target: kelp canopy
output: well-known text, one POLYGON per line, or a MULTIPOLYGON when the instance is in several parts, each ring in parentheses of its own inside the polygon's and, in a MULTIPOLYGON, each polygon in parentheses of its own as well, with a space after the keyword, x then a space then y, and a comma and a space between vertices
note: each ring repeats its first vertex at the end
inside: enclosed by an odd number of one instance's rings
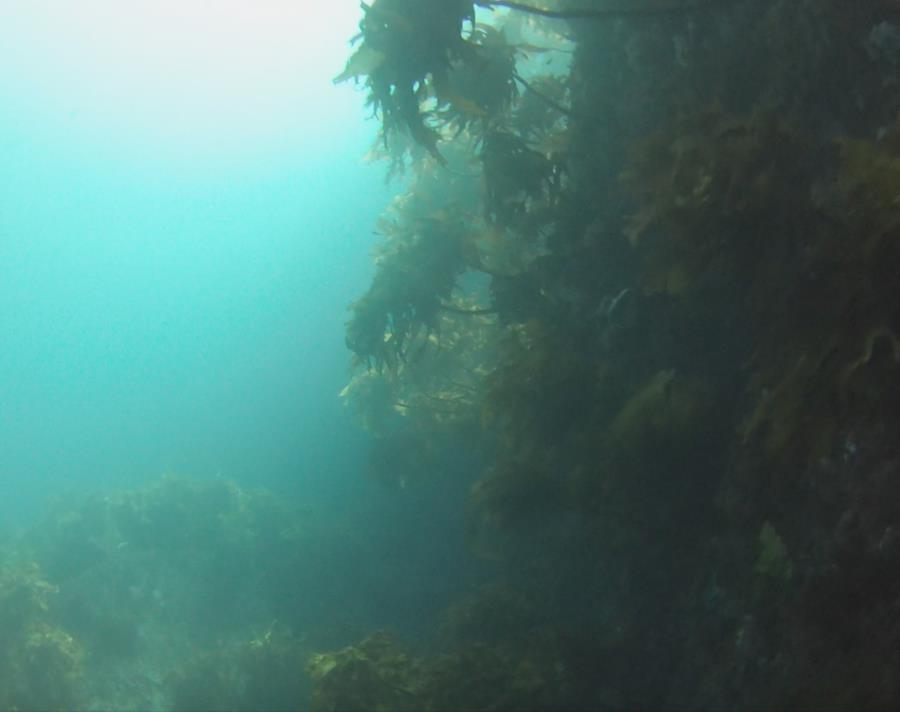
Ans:
MULTIPOLYGON (((338 709, 348 698, 364 708, 411 707, 514 708, 538 699, 544 708, 894 709, 900 706, 900 136, 900 6, 892 0, 754 0, 714 3, 555 3, 542 15, 518 9, 480 25, 472 3, 378 0, 365 8, 361 42, 341 78, 363 77, 396 166, 406 165, 412 176, 384 218, 373 286, 352 307, 346 338, 361 370, 346 391, 380 442, 404 443, 405 452, 381 461, 381 476, 436 476, 448 454, 465 449, 482 461, 471 488, 472 553, 493 557, 508 600, 528 600, 521 618, 496 635, 454 637, 440 662, 415 659, 380 637, 333 655, 316 669, 318 709, 338 709), (364 691, 347 666, 363 666, 371 684, 364 691), (460 698, 468 678, 473 698, 460 698)), ((469 617, 496 599, 494 588, 467 607, 469 617)))

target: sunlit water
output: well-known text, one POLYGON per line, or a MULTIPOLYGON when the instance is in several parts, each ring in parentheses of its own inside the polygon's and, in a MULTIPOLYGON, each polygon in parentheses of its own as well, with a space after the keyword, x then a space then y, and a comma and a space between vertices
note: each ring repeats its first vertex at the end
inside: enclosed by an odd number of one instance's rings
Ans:
POLYGON ((358 3, 264 2, 43 2, 11 0, 0 7, 0 391, 0 513, 19 519, 59 492, 93 486, 129 485, 169 472, 299 488, 309 497, 357 474, 356 452, 335 441, 356 436, 336 397, 347 374, 342 330, 346 306, 363 289, 368 272, 372 222, 386 200, 381 172, 360 163, 376 129, 363 121, 362 94, 330 82, 342 65, 359 16, 358 3))

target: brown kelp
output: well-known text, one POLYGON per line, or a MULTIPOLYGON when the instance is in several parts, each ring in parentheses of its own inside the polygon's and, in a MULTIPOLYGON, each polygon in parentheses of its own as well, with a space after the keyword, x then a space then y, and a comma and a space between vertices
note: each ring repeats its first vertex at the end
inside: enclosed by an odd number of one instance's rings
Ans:
MULTIPOLYGON (((897 676, 898 510, 900 404, 900 220, 900 8, 892 1, 763 0, 731 3, 668 3, 668 12, 638 12, 608 20, 573 1, 542 5, 522 24, 514 2, 507 19, 480 30, 467 4, 443 18, 440 62, 409 59, 420 104, 406 122, 414 139, 453 158, 448 169, 428 157, 410 160, 416 176, 401 200, 408 206, 428 195, 460 195, 451 215, 434 222, 399 214, 381 254, 409 255, 402 269, 379 269, 371 293, 389 294, 363 340, 358 305, 348 331, 349 343, 387 386, 357 395, 374 431, 393 420, 365 408, 366 401, 401 418, 412 458, 386 458, 426 477, 441 467, 412 441, 446 437, 482 460, 470 493, 472 550, 492 559, 516 594, 534 601, 542 619, 592 665, 578 666, 562 647, 547 647, 567 673, 566 683, 538 674, 530 691, 543 705, 624 708, 892 708, 900 702, 897 676), (551 45, 574 53, 564 72, 542 74, 527 57, 551 45), (439 373, 452 373, 459 390, 442 387, 432 409, 405 407, 434 395, 439 373), (486 64, 482 84, 470 72, 479 53, 486 64), (457 193, 461 173, 476 192, 457 193), (435 131, 423 142, 416 121, 435 131)), ((393 654, 393 682, 353 699, 371 706, 425 704, 427 662, 393 654)), ((464 707, 514 707, 517 676, 497 674, 491 699, 447 697, 464 707)), ((332 708, 346 675, 318 681, 322 708, 332 708)), ((470 641, 442 639, 447 660, 464 660, 470 641)), ((397 4, 411 31, 422 20, 397 4)), ((528 628, 535 608, 513 607, 528 628)), ((386 132, 398 125, 386 111, 386 132)))

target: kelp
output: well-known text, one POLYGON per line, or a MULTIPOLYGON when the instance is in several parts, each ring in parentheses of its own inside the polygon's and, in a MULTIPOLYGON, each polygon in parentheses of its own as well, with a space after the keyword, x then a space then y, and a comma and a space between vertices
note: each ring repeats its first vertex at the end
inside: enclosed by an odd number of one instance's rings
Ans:
POLYGON ((440 83, 447 75, 453 62, 461 59, 466 51, 466 44, 461 35, 463 22, 474 22, 474 4, 465 0, 376 0, 370 5, 363 4, 364 16, 360 24, 362 44, 350 60, 344 72, 336 78, 336 82, 365 75, 369 93, 369 102, 383 117, 385 136, 403 126, 415 140, 437 156, 438 131, 428 125, 420 110, 420 102, 428 96, 430 82, 436 79, 440 83))
POLYGON ((517 96, 517 86, 514 79, 517 55, 520 50, 514 45, 509 43, 501 30, 488 25, 476 25, 467 40, 470 46, 465 61, 458 60, 452 64, 452 72, 434 77, 436 97, 439 104, 437 112, 443 122, 454 129, 457 134, 474 122, 488 123, 500 116, 512 105, 517 96))
POLYGON ((689 452, 703 446, 703 441, 711 429, 708 418, 713 400, 708 384, 698 380, 687 378, 671 369, 667 369, 654 374, 631 395, 609 425, 609 446, 622 455, 632 458, 640 458, 650 452, 657 456, 661 450, 671 457, 674 452, 689 452))
MULTIPOLYGON (((443 102, 435 89, 423 113, 450 138, 450 121, 463 130, 451 145, 470 153, 463 165, 480 189, 453 213, 466 215, 456 264, 481 273, 480 288, 469 291, 458 271, 451 306, 491 311, 491 348, 471 351, 483 317, 421 324, 397 358, 384 360, 384 382, 372 382, 369 422, 403 420, 422 441, 395 440, 412 462, 390 449, 387 458, 427 473, 440 470, 425 445, 466 419, 460 449, 475 441, 483 465, 470 491, 472 548, 544 595, 542 613, 560 621, 578 598, 577 625, 610 632, 604 668, 615 681, 614 707, 757 708, 820 706, 838 689, 845 706, 896 707, 897 693, 882 685, 896 661, 897 531, 897 430, 900 425, 900 294, 898 92, 890 39, 900 20, 895 3, 775 2, 709 4, 642 19, 639 13, 615 23, 568 23, 576 44, 569 76, 524 76, 515 95, 508 84, 522 66, 523 46, 497 36, 496 105, 443 102), (475 362, 477 374, 456 392, 436 376, 475 362), (872 674, 854 674, 858 650, 872 674), (833 681, 821 682, 818 660, 833 681), (423 403, 453 395, 430 410, 423 403)), ((475 660, 487 674, 472 681, 474 689, 502 689, 512 668, 503 645, 517 634, 513 623, 485 646, 445 658, 450 670, 475 660)), ((432 177, 428 195, 459 177, 426 161, 417 170, 432 177)), ((441 698, 445 706, 465 703, 454 691, 441 698)), ((568 2, 550 12, 590 10, 568 2)), ((572 673, 595 683, 595 670, 572 673)), ((395 273, 414 286, 420 275, 395 273)), ((428 686, 403 685, 417 696, 428 686)), ((372 329, 392 344, 389 329, 372 329)))
POLYGON ((886 135, 877 149, 873 142, 838 138, 839 164, 835 185, 821 198, 830 219, 811 237, 803 235, 807 243, 804 268, 817 275, 815 280, 801 280, 793 286, 795 294, 783 320, 777 320, 761 332, 771 343, 772 360, 760 361, 756 387, 761 394, 757 407, 744 424, 745 439, 767 427, 766 448, 772 454, 799 448, 808 463, 833 455, 840 449, 840 435, 852 421, 893 419, 897 415, 877 404, 886 402, 897 363, 895 297, 899 284, 895 270, 900 264, 892 238, 898 234, 897 175, 894 129, 886 135))
POLYGON ((351 306, 352 317, 347 327, 346 343, 348 347, 364 361, 379 368, 386 366, 394 368, 406 358, 410 344, 421 334, 429 335, 439 328, 442 305, 450 301, 457 278, 463 270, 462 247, 465 225, 453 216, 445 214, 419 220, 395 233, 394 238, 382 251, 377 260, 376 275, 368 292, 351 306))
POLYGON ((681 13, 710 6, 727 4, 744 1, 741 0, 659 0, 620 7, 597 8, 589 7, 576 7, 561 9, 551 9, 539 7, 533 4, 518 2, 511 0, 485 0, 475 4, 491 7, 503 7, 552 19, 567 20, 602 19, 665 15, 672 13, 681 13))
POLYGON ((475 3, 464 0, 376 0, 370 5, 363 4, 364 15, 357 40, 363 40, 334 82, 364 79, 369 92, 368 103, 382 119, 382 131, 385 144, 401 129, 442 164, 444 157, 437 144, 476 123, 484 133, 493 124, 502 121, 518 94, 517 82, 522 81, 516 70, 517 55, 541 50, 528 46, 519 46, 508 42, 502 31, 490 25, 475 23, 475 3))
POLYGON ((435 166, 417 165, 408 190, 396 197, 377 225, 381 240, 375 252, 375 275, 368 291, 350 307, 352 316, 346 327, 346 345, 367 368, 397 370, 405 362, 410 349, 417 351, 428 344, 430 337, 439 335, 442 322, 447 313, 463 314, 484 307, 458 294, 458 280, 468 268, 477 267, 478 259, 472 248, 473 236, 478 230, 476 213, 470 206, 478 201, 477 181, 473 182, 465 172, 471 169, 457 155, 458 151, 447 154, 454 171, 437 172, 435 166))
POLYGON ((551 457, 546 457, 541 461, 517 460, 510 456, 489 469, 472 487, 471 499, 477 519, 472 525, 471 537, 476 537, 474 544, 487 551, 489 537, 496 532, 525 530, 559 510, 573 507, 572 497, 567 488, 564 472, 555 470, 551 457))
POLYGON ((804 138, 777 116, 761 110, 749 118, 731 117, 715 106, 692 115, 679 117, 669 131, 637 142, 620 180, 637 202, 625 228, 625 235, 643 255, 645 289, 679 295, 696 287, 708 270, 725 270, 736 277, 750 280, 759 261, 780 249, 771 242, 793 240, 791 233, 781 237, 771 230, 791 231, 803 214, 796 207, 807 203, 813 155, 804 138))
POLYGON ((534 225, 537 209, 542 203, 552 203, 562 183, 564 173, 560 163, 532 148, 515 134, 496 129, 484 137, 480 158, 484 167, 486 216, 490 222, 515 228, 521 233, 536 232, 534 225))

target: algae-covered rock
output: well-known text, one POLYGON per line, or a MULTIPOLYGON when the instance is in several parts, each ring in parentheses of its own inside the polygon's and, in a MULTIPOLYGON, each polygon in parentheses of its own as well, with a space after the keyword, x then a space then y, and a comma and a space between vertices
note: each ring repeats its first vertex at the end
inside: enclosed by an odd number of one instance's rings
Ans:
POLYGON ((338 712, 342 710, 355 710, 377 712, 412 710, 422 709, 422 700, 415 689, 417 669, 416 664, 388 633, 382 631, 369 636, 357 645, 347 647, 337 652, 312 655, 306 669, 315 684, 311 708, 315 712, 338 712))
POLYGON ((261 712, 272 710, 298 710, 304 708, 308 696, 307 681, 302 672, 304 654, 301 639, 282 626, 274 625, 251 639, 239 640, 204 650, 173 670, 166 678, 173 711, 206 710, 257 710, 261 712))
POLYGON ((56 625, 50 611, 51 600, 59 590, 47 581, 33 563, 13 561, 0 569, 0 703, 2 709, 21 710, 74 709, 80 705, 79 689, 82 682, 83 648, 70 634, 56 625))
POLYGON ((425 710, 431 712, 446 710, 564 709, 572 703, 567 697, 567 668, 553 636, 532 635, 513 645, 467 642, 444 653, 427 657, 412 657, 388 633, 380 632, 338 652, 313 655, 306 667, 315 684, 312 707, 315 712, 336 712, 340 710, 364 710, 374 712, 425 710))

